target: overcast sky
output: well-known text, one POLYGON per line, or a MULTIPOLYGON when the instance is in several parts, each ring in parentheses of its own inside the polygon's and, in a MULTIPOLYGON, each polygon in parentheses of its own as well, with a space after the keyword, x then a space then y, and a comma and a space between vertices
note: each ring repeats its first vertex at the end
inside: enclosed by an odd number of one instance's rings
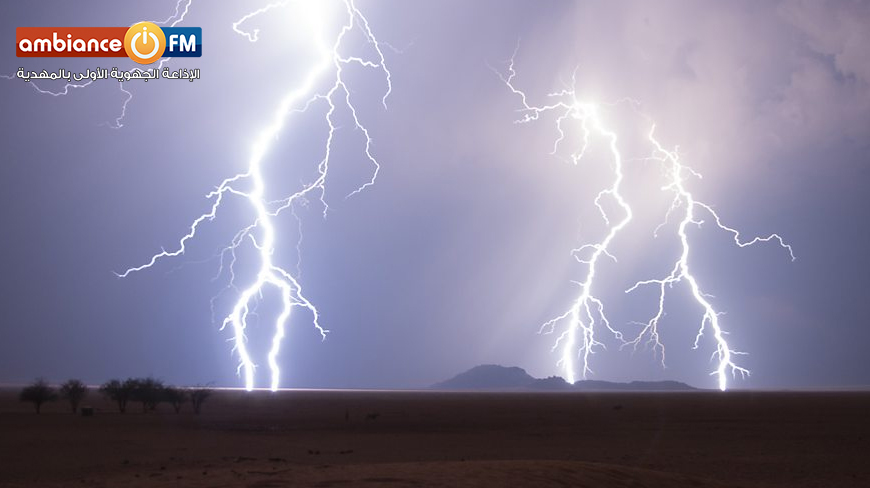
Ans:
MULTIPOLYGON (((870 2, 807 2, 358 1, 384 48, 394 88, 383 109, 384 77, 373 70, 348 70, 353 101, 373 140, 372 151, 382 165, 376 184, 347 200, 343 197, 370 177, 358 131, 351 130, 349 112, 342 109, 326 198, 332 208, 325 219, 317 199, 298 211, 302 224, 300 280, 330 333, 323 342, 304 311, 293 315, 280 359, 285 387, 420 387, 481 363, 522 366, 535 376, 561 375, 551 335, 538 335, 539 325, 567 310, 586 269, 569 255, 572 248, 599 239, 606 229, 591 200, 613 175, 610 162, 595 150, 576 167, 550 151, 557 136, 552 118, 516 125, 520 100, 498 79, 515 49, 516 83, 538 104, 576 73, 576 91, 588 100, 613 101, 630 96, 656 122, 658 139, 705 177, 689 181, 694 194, 748 236, 777 232, 793 245, 796 262, 774 244, 739 249, 709 224, 693 230, 692 266, 716 308, 751 377, 731 383, 738 388, 827 388, 870 384, 868 301, 870 178, 870 2)), ((218 329, 235 296, 220 294, 213 319, 210 303, 227 283, 213 254, 251 219, 250 207, 238 199, 230 202, 182 256, 121 280, 112 273, 146 262, 154 252, 175 246, 193 219, 209 209, 205 195, 226 177, 244 171, 254 139, 272 117, 277 98, 298 85, 312 64, 312 44, 290 8, 250 20, 261 39, 253 44, 231 28, 248 11, 237 2, 194 2, 183 25, 203 27, 203 58, 170 60, 169 67, 201 68, 202 80, 128 83, 132 95, 119 129, 113 129, 127 95, 107 79, 59 98, 40 94, 20 80, 0 79, 3 162, 0 166, 0 383, 76 377, 95 383, 114 377, 151 374, 172 383, 240 386, 229 332, 218 329)), ((680 252, 673 228, 653 239, 669 202, 659 166, 641 159, 650 153, 642 141, 650 121, 623 105, 605 111, 606 120, 622 135, 628 201, 639 210, 636 224, 613 243, 618 262, 602 261, 598 295, 606 302, 613 325, 630 335, 655 312, 654 295, 622 293, 634 281, 664 276, 680 252)), ((172 0, 156 2, 7 2, 0 5, 0 72, 13 75, 16 69, 131 67, 124 59, 16 59, 15 26, 125 26, 141 20, 164 20, 176 10, 172 0)), ((593 355, 591 380, 673 379, 713 388, 710 336, 691 349, 701 312, 683 284, 671 289, 662 328, 668 367, 642 348, 632 354, 602 334, 608 348, 593 355)), ((314 176, 326 136, 322 106, 305 114, 293 114, 265 161, 271 198, 283 197, 314 176)), ((265 353, 277 297, 266 294, 248 331, 258 362, 258 386, 268 386, 265 353)), ((275 260, 295 270, 298 225, 290 214, 281 214, 275 260)), ((368 56, 372 53, 356 34, 341 49, 347 55, 368 56)), ((238 262, 240 280, 252 277, 252 253, 238 262)), ((342 18, 325 18, 324 36, 336 36, 342 18)))

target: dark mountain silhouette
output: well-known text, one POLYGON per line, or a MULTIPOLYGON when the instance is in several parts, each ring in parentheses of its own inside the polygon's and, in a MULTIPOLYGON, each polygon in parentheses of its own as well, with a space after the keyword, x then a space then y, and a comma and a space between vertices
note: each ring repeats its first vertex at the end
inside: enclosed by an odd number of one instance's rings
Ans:
POLYGON ((626 383, 613 382, 593 380, 582 380, 575 382, 572 389, 579 391, 692 391, 697 389, 687 384, 681 382, 669 380, 659 381, 634 381, 626 383))
POLYGON ((686 384, 675 381, 634 381, 627 383, 623 383, 594 380, 586 380, 578 381, 571 385, 562 378, 557 376, 539 379, 533 377, 521 368, 496 365, 479 365, 448 380, 433 385, 432 389, 445 390, 518 390, 551 391, 690 391, 696 389, 686 384))
POLYGON ((480 365, 443 382, 432 385, 436 389, 500 389, 523 388, 528 386, 536 380, 520 367, 506 367, 498 365, 480 365))
POLYGON ((527 386, 527 388, 532 390, 551 391, 572 390, 573 386, 559 376, 550 376, 550 377, 539 379, 535 379, 532 383, 527 386))

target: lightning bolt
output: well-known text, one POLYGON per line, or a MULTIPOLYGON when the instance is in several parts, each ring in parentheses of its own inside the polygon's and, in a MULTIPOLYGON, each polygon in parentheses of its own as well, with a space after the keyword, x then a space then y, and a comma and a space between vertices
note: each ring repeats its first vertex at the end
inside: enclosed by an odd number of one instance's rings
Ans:
POLYGON ((621 193, 623 178, 623 159, 618 148, 618 136, 614 131, 606 127, 599 114, 599 106, 595 103, 578 99, 574 90, 570 88, 546 95, 554 102, 543 105, 530 105, 527 94, 514 85, 516 74, 514 66, 515 51, 509 62, 507 77, 496 71, 498 76, 521 101, 523 116, 517 123, 527 123, 538 120, 545 113, 552 112, 556 113, 556 129, 558 136, 554 142, 552 154, 556 154, 566 137, 564 125, 567 120, 577 120, 581 126, 582 142, 581 148, 571 154, 573 163, 577 164, 583 157, 590 143, 590 138, 596 135, 606 139, 611 157, 614 176, 610 185, 596 195, 594 202, 608 228, 606 235, 599 242, 582 246, 571 251, 572 256, 579 262, 588 266, 585 278, 579 282, 580 293, 569 309, 563 314, 544 323, 540 332, 553 333, 558 324, 566 321, 567 327, 554 343, 553 351, 561 346, 562 354, 558 364, 563 368, 566 381, 573 384, 576 380, 575 373, 575 356, 581 360, 583 378, 590 372, 590 356, 596 347, 605 345, 595 337, 596 327, 599 322, 620 341, 624 341, 622 333, 612 327, 606 315, 603 302, 592 293, 599 264, 603 256, 617 260, 609 250, 612 242, 633 218, 633 212, 621 193), (622 212, 622 217, 612 224, 601 202, 606 198, 613 198, 622 212), (591 251, 591 256, 583 257, 584 251, 591 251), (582 341, 578 346, 578 334, 582 341))
POLYGON ((719 389, 726 390, 728 374, 746 376, 751 372, 736 363, 734 357, 745 353, 736 351, 729 346, 719 319, 721 312, 717 312, 700 286, 689 265, 690 239, 687 230, 690 225, 702 225, 697 214, 706 213, 712 217, 717 228, 731 234, 737 247, 747 247, 757 243, 774 241, 795 259, 792 247, 777 234, 745 240, 736 229, 726 226, 712 207, 696 199, 686 185, 686 175, 701 176, 681 163, 677 151, 667 151, 654 137, 655 123, 651 124, 648 141, 654 147, 650 158, 664 165, 670 180, 663 190, 673 192, 674 196, 664 222, 656 230, 656 236, 671 214, 681 208, 684 213, 677 230, 681 245, 681 252, 670 274, 665 278, 639 281, 625 292, 631 292, 643 286, 654 285, 659 287, 658 311, 648 322, 639 324, 643 327, 634 339, 628 341, 622 332, 613 327, 607 317, 603 302, 593 294, 600 262, 603 256, 618 261, 610 250, 613 242, 632 220, 633 211, 621 192, 625 166, 619 150, 617 132, 605 125, 600 115, 601 108, 629 101, 637 112, 638 102, 628 99, 606 104, 600 104, 579 98, 576 92, 576 69, 570 86, 560 91, 547 94, 548 103, 537 105, 530 104, 528 95, 516 86, 515 58, 518 50, 518 45, 508 63, 506 75, 493 68, 500 79, 521 102, 519 124, 538 121, 543 114, 552 113, 555 117, 556 137, 551 154, 556 155, 567 136, 565 121, 578 121, 580 128, 580 148, 571 153, 571 161, 576 165, 583 158, 593 137, 602 138, 608 145, 613 173, 610 185, 599 192, 593 200, 607 227, 604 237, 597 242, 584 245, 571 251, 572 256, 587 267, 585 277, 577 283, 580 293, 566 312, 544 323, 538 332, 552 334, 560 324, 566 324, 553 345, 553 351, 561 348, 561 356, 556 365, 563 368, 566 381, 573 384, 576 380, 575 358, 581 362, 580 373, 584 379, 591 373, 590 357, 598 347, 605 348, 605 344, 597 338, 596 330, 604 327, 619 343, 621 348, 630 346, 636 349, 642 343, 652 347, 654 355, 659 353, 663 367, 665 363, 665 348, 660 339, 658 326, 664 316, 666 289, 680 282, 688 283, 693 298, 704 311, 692 348, 698 349, 702 338, 708 329, 712 332, 716 347, 710 359, 718 360, 718 365, 711 375, 717 376, 719 389), (601 204, 606 199, 614 200, 621 213, 615 223, 601 204))
MULTIPOLYGON (((144 264, 117 274, 122 278, 154 266, 160 259, 177 257, 185 253, 187 246, 202 225, 215 219, 225 198, 239 197, 248 202, 254 214, 251 223, 238 231, 227 247, 221 253, 221 273, 223 269, 223 258, 228 252, 232 257, 230 262, 231 286, 235 287, 235 252, 246 243, 256 249, 259 265, 255 281, 241 291, 230 313, 223 319, 222 328, 232 329, 234 349, 240 360, 237 372, 243 375, 246 389, 253 390, 256 365, 247 348, 245 330, 257 298, 268 287, 273 287, 281 293, 282 307, 274 323, 274 332, 267 360, 271 373, 270 388, 274 391, 279 387, 281 371, 277 360, 288 320, 294 307, 306 308, 312 315, 314 326, 324 339, 328 331, 320 325, 320 312, 303 292, 303 288, 295 275, 275 263, 273 257, 277 247, 277 236, 273 219, 287 209, 295 216, 294 205, 306 203, 309 196, 316 195, 324 206, 324 217, 329 207, 326 201, 326 183, 336 130, 335 113, 338 104, 347 107, 355 127, 365 138, 364 157, 372 167, 371 178, 347 196, 352 196, 375 183, 381 165, 371 153, 372 139, 350 98, 350 91, 344 76, 344 68, 350 65, 379 70, 384 74, 386 90, 380 101, 386 108, 386 100, 392 89, 391 78, 379 42, 373 33, 366 18, 351 0, 343 0, 345 19, 333 42, 329 44, 319 30, 323 22, 316 7, 323 6, 320 2, 309 4, 307 24, 318 31, 316 47, 320 60, 306 75, 301 85, 289 91, 276 104, 271 122, 258 134, 252 147, 246 171, 226 179, 205 197, 212 202, 208 211, 195 219, 174 250, 162 250, 144 264), (323 157, 318 165, 317 176, 295 193, 277 201, 265 199, 267 184, 262 172, 264 159, 271 149, 271 144, 285 127, 289 114, 308 111, 316 103, 325 103, 324 119, 328 127, 323 157), (341 49, 344 38, 355 29, 359 29, 373 51, 371 58, 343 55, 341 49), (326 89, 317 91, 317 82, 331 72, 331 81, 326 89), (244 191, 237 188, 242 181, 250 184, 250 190, 244 191)), ((233 24, 233 30, 253 42, 258 42, 258 29, 251 33, 240 28, 243 23, 256 16, 285 7, 292 2, 275 2, 246 15, 233 24)))
POLYGON ((650 158, 664 163, 671 180, 662 190, 674 192, 674 197, 666 215, 665 224, 669 215, 680 207, 684 211, 677 230, 681 245, 681 252, 669 275, 662 279, 654 279, 639 281, 625 292, 629 293, 642 286, 655 285, 659 290, 657 312, 643 327, 638 335, 631 343, 636 347, 647 336, 647 343, 660 351, 663 366, 665 350, 658 332, 658 325, 664 314, 664 305, 666 289, 682 281, 688 283, 693 299, 703 310, 702 320, 693 344, 694 349, 699 348, 699 343, 707 328, 711 329, 716 348, 710 359, 718 359, 718 365, 711 375, 717 376, 718 388, 723 391, 727 388, 728 373, 744 377, 750 374, 749 370, 735 363, 734 356, 746 354, 730 347, 725 337, 727 333, 720 324, 719 318, 722 313, 715 310, 709 300, 710 296, 704 293, 690 268, 689 259, 691 248, 687 230, 690 225, 701 226, 704 222, 696 214, 705 213, 712 217, 717 228, 731 234, 734 242, 739 248, 747 247, 757 243, 774 241, 787 251, 792 261, 796 259, 791 245, 786 243, 780 235, 774 233, 764 237, 756 237, 747 241, 742 239, 739 231, 723 224, 719 216, 712 207, 698 200, 685 186, 686 176, 702 176, 681 163, 678 152, 666 150, 654 136, 655 125, 653 122, 647 138, 655 148, 650 158))

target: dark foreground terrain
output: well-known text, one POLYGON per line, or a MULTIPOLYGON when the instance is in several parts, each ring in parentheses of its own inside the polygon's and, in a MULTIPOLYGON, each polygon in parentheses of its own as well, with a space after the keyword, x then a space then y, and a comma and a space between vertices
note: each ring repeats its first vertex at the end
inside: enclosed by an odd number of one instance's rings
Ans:
POLYGON ((99 410, 92 418, 71 415, 62 403, 50 404, 37 416, 28 404, 19 404, 15 390, 0 390, 0 487, 108 487, 173 486, 183 487, 380 486, 537 486, 694 487, 732 486, 821 487, 870 487, 870 394, 862 393, 492 393, 311 391, 257 392, 218 391, 204 406, 202 415, 192 415, 188 404, 178 416, 166 405, 143 415, 139 404, 131 404, 128 413, 122 416, 93 392, 87 402, 99 410))

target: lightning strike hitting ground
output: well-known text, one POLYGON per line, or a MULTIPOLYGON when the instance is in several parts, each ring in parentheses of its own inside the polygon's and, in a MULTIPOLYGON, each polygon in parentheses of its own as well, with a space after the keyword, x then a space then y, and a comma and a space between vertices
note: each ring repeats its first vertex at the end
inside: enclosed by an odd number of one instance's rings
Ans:
POLYGON ((556 153, 566 136, 562 123, 569 119, 580 121, 582 133, 582 147, 571 155, 575 165, 581 160, 587 149, 592 135, 606 138, 611 155, 614 176, 610 186, 600 191, 593 200, 609 229, 603 239, 593 244, 587 244, 571 251, 577 261, 588 265, 586 277, 578 284, 581 290, 579 296, 565 313, 543 324, 540 331, 552 333, 560 322, 567 321, 567 327, 554 344, 553 351, 562 346, 562 354, 558 364, 563 368, 566 381, 573 384, 576 380, 575 373, 575 355, 582 361, 581 375, 585 378, 591 371, 589 365, 594 346, 605 346, 595 337, 596 325, 600 321, 620 342, 624 342, 622 333, 612 327, 605 313, 604 304, 592 293, 598 266, 602 256, 617 260, 609 251, 609 247, 620 231, 628 225, 633 216, 631 208, 620 193, 623 179, 623 160, 617 146, 618 139, 615 132, 605 127, 599 115, 599 107, 594 103, 578 100, 572 88, 547 95, 555 102, 539 106, 530 105, 526 94, 514 85, 516 75, 513 56, 509 64, 507 77, 496 72, 505 84, 521 99, 523 116, 517 123, 526 123, 538 120, 543 113, 553 112, 557 115, 556 122, 557 138, 554 143, 552 155, 556 153), (618 222, 612 224, 602 205, 602 199, 609 197, 615 200, 623 213, 618 222), (590 257, 582 257, 583 251, 591 251, 590 257), (577 334, 581 335, 582 342, 578 345, 577 334))
MULTIPOLYGON (((276 105, 272 120, 259 134, 252 148, 246 171, 226 179, 206 197, 212 201, 209 211, 195 219, 174 250, 162 250, 141 266, 131 268, 118 275, 123 277, 154 266, 159 260, 184 254, 188 242, 195 237, 200 225, 216 218, 218 210, 226 197, 240 197, 249 202, 254 215, 250 224, 240 230, 221 254, 221 267, 225 253, 231 255, 229 269, 233 288, 235 252, 247 242, 257 251, 259 266, 255 281, 241 291, 230 314, 224 319, 222 329, 228 326, 232 329, 234 349, 240 357, 239 373, 243 374, 246 390, 253 389, 256 364, 248 351, 245 332, 248 318, 257 299, 267 287, 273 287, 281 293, 282 308, 274 324, 275 329, 267 359, 271 374, 270 388, 275 391, 280 385, 280 369, 277 361, 287 322, 294 307, 306 308, 312 314, 314 326, 325 339, 327 331, 320 324, 320 315, 317 309, 305 296, 301 285, 294 275, 276 264, 273 259, 278 240, 273 219, 287 209, 295 216, 294 204, 304 204, 310 195, 317 195, 324 207, 324 216, 329 208, 325 200, 326 184, 334 137, 337 129, 334 116, 337 104, 341 104, 349 110, 355 127, 365 136, 364 157, 373 167, 371 178, 348 196, 358 193, 375 182, 380 165, 371 152, 372 140, 350 99, 350 91, 344 77, 344 67, 353 64, 382 71, 387 89, 381 100, 384 108, 392 87, 390 77, 379 42, 371 31, 367 20, 351 0, 343 0, 345 20, 331 44, 319 31, 325 21, 317 10, 324 5, 319 2, 308 3, 307 17, 299 26, 317 29, 319 34, 314 37, 321 60, 307 74, 300 86, 288 91, 276 105), (318 166, 318 172, 313 182, 306 184, 298 191, 280 200, 270 201, 265 198, 267 183, 262 172, 263 160, 270 151, 272 143, 284 128, 290 114, 306 111, 319 102, 326 104, 324 119, 328 127, 323 157, 318 166), (341 55, 342 40, 354 29, 358 29, 372 48, 373 59, 341 55), (327 89, 317 91, 318 82, 328 74, 332 77, 327 89), (242 191, 233 186, 244 182, 250 184, 251 190, 242 191)), ((251 33, 240 29, 241 25, 252 17, 296 3, 287 1, 274 3, 246 15, 232 25, 233 30, 253 42, 258 42, 258 30, 251 33)))
MULTIPOLYGON (((701 176, 680 162, 677 152, 666 151, 654 137, 654 123, 647 137, 654 148, 651 158, 666 166, 670 181, 663 189, 675 193, 665 219, 680 207, 685 211, 677 231, 681 244, 681 254, 667 278, 639 281, 625 292, 631 292, 642 286, 655 285, 659 287, 658 310, 633 340, 626 340, 623 333, 612 326, 605 313, 604 304, 594 294, 595 281, 602 255, 617 261, 609 249, 618 235, 631 221, 634 213, 621 192, 625 166, 618 148, 618 137, 616 131, 604 125, 599 114, 600 107, 615 104, 598 104, 578 98, 574 88, 576 84, 576 71, 570 88, 546 95, 553 102, 541 105, 531 105, 525 92, 515 87, 515 50, 507 68, 507 76, 494 70, 511 91, 520 98, 522 116, 516 123, 526 123, 538 120, 545 112, 556 115, 556 137, 551 155, 556 154, 567 135, 563 125, 569 118, 580 122, 581 148, 570 155, 575 165, 583 158, 592 137, 601 137, 607 142, 612 160, 613 176, 612 183, 596 195, 594 202, 607 226, 607 232, 601 240, 572 250, 572 257, 587 266, 585 278, 578 283, 581 292, 566 312, 544 323, 539 332, 552 334, 560 323, 566 323, 565 329, 556 340, 552 350, 562 349, 557 365, 563 368, 566 381, 573 384, 576 380, 575 357, 581 361, 580 375, 584 378, 590 373, 590 357, 596 347, 606 347, 596 336, 596 328, 605 327, 623 347, 630 346, 636 348, 643 342, 660 355, 663 367, 665 363, 665 348, 660 340, 658 325, 663 316, 666 289, 682 281, 688 282, 693 298, 704 311, 693 345, 696 350, 708 326, 717 345, 711 359, 718 360, 718 367, 710 374, 717 376, 719 389, 726 390, 728 373, 745 376, 750 372, 734 362, 734 356, 742 354, 729 346, 719 320, 721 312, 717 312, 701 289, 689 266, 690 241, 687 231, 689 224, 702 225, 695 213, 705 212, 712 216, 718 228, 732 234, 735 243, 742 248, 761 242, 775 241, 795 259, 792 248, 777 233, 744 241, 738 231, 723 224, 718 215, 710 206, 697 200, 684 184, 686 175, 701 176), (612 222, 602 206, 603 198, 613 199, 622 212, 618 221, 612 222)), ((625 99, 618 102, 629 101, 636 108, 637 102, 625 99)))
POLYGON ((671 182, 662 189, 674 192, 674 198, 667 213, 665 223, 670 213, 681 207, 684 213, 677 230, 681 244, 681 252, 671 272, 666 278, 639 281, 625 292, 629 293, 642 286, 657 285, 659 289, 658 307, 657 312, 643 327, 637 337, 631 343, 636 347, 646 336, 648 344, 660 352, 663 366, 665 358, 665 351, 658 332, 658 324, 664 314, 664 301, 667 288, 681 281, 688 282, 694 300, 701 306, 704 312, 693 346, 696 350, 699 346, 699 342, 708 326, 712 332, 716 345, 712 358, 718 360, 718 366, 710 375, 716 375, 719 389, 724 391, 727 387, 727 374, 746 376, 750 374, 749 370, 734 363, 734 356, 746 353, 732 350, 725 339, 726 333, 718 322, 721 312, 717 312, 709 301, 709 296, 703 293, 689 266, 690 244, 687 229, 690 224, 701 226, 705 221, 697 219, 696 212, 706 212, 712 217, 717 227, 731 234, 736 245, 740 247, 745 247, 761 242, 775 241, 782 247, 787 250, 792 261, 796 260, 792 247, 777 234, 772 234, 766 237, 756 237, 748 241, 743 241, 738 231, 723 224, 718 214, 708 205, 695 199, 693 195, 685 186, 685 175, 701 176, 682 164, 676 151, 666 151, 654 137, 655 125, 653 124, 648 135, 648 139, 655 149, 651 158, 659 161, 666 166, 671 182))

